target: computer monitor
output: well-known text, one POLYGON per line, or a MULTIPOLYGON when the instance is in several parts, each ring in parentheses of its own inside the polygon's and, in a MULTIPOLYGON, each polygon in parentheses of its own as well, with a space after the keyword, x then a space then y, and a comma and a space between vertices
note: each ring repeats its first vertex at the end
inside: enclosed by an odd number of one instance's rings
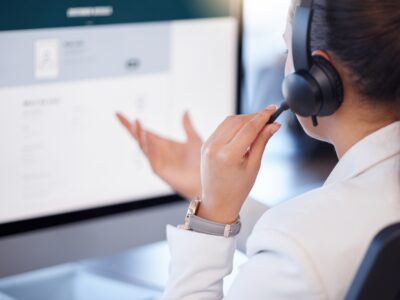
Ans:
MULTIPOLYGON (((182 202, 175 192, 154 174, 138 146, 121 126, 115 116, 116 111, 133 118, 139 118, 145 127, 161 135, 179 140, 185 139, 180 119, 184 111, 188 110, 196 127, 204 138, 228 115, 237 112, 240 83, 241 5, 239 0, 110 0, 90 1, 14 0, 0 4, 0 251, 0 276, 73 259, 103 254, 137 244, 136 234, 155 234, 157 240, 164 231, 165 220, 170 220, 182 202), (57 248, 67 241, 68 245, 62 249, 57 248), (98 236, 101 241, 87 239, 98 236), (162 218, 166 210, 170 217, 162 218)), ((150 241, 152 237, 140 240, 150 241)))

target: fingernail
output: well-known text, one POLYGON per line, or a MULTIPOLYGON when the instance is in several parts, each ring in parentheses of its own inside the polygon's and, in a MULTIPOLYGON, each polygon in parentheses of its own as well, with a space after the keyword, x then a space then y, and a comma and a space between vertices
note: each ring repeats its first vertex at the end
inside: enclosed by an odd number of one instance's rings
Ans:
POLYGON ((281 125, 279 124, 275 124, 275 125, 271 127, 271 133, 272 135, 276 133, 281 127, 281 125))
POLYGON ((273 104, 272 104, 268 106, 264 109, 269 110, 276 110, 277 108, 277 106, 273 104))

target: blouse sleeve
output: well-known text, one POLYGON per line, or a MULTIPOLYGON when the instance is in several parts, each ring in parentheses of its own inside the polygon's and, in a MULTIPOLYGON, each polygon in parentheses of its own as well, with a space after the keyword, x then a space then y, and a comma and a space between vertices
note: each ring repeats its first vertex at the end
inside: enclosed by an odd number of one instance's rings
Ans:
POLYGON ((235 238, 225 238, 183 230, 168 225, 167 234, 171 253, 170 276, 162 300, 185 300, 250 299, 254 300, 263 299, 278 299, 282 300, 291 299, 322 299, 312 292, 305 279, 301 268, 296 262, 284 254, 267 250, 252 255, 246 263, 240 267, 238 274, 225 299, 223 293, 223 278, 232 272, 233 258, 235 250, 235 238))

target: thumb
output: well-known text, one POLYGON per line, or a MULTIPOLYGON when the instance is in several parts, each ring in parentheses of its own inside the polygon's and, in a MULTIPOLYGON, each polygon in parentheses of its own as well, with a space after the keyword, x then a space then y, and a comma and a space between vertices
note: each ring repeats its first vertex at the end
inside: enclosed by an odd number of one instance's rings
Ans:
POLYGON ((265 149, 266 145, 272 136, 280 129, 281 125, 277 123, 274 123, 270 125, 265 127, 258 136, 251 147, 249 158, 250 162, 253 163, 258 163, 260 162, 265 149))
POLYGON ((197 132, 194 128, 191 121, 189 114, 187 111, 185 111, 183 117, 182 121, 185 132, 188 139, 194 138, 200 140, 202 140, 201 139, 197 132))

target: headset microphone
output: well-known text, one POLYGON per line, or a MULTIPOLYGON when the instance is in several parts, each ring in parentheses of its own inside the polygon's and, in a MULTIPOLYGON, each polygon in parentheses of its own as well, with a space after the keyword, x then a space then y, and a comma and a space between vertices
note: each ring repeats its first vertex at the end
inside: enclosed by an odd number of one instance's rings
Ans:
POLYGON ((274 123, 277 118, 285 111, 289 109, 289 107, 287 103, 286 102, 282 102, 279 108, 272 114, 270 118, 267 122, 267 124, 271 124, 274 123))

